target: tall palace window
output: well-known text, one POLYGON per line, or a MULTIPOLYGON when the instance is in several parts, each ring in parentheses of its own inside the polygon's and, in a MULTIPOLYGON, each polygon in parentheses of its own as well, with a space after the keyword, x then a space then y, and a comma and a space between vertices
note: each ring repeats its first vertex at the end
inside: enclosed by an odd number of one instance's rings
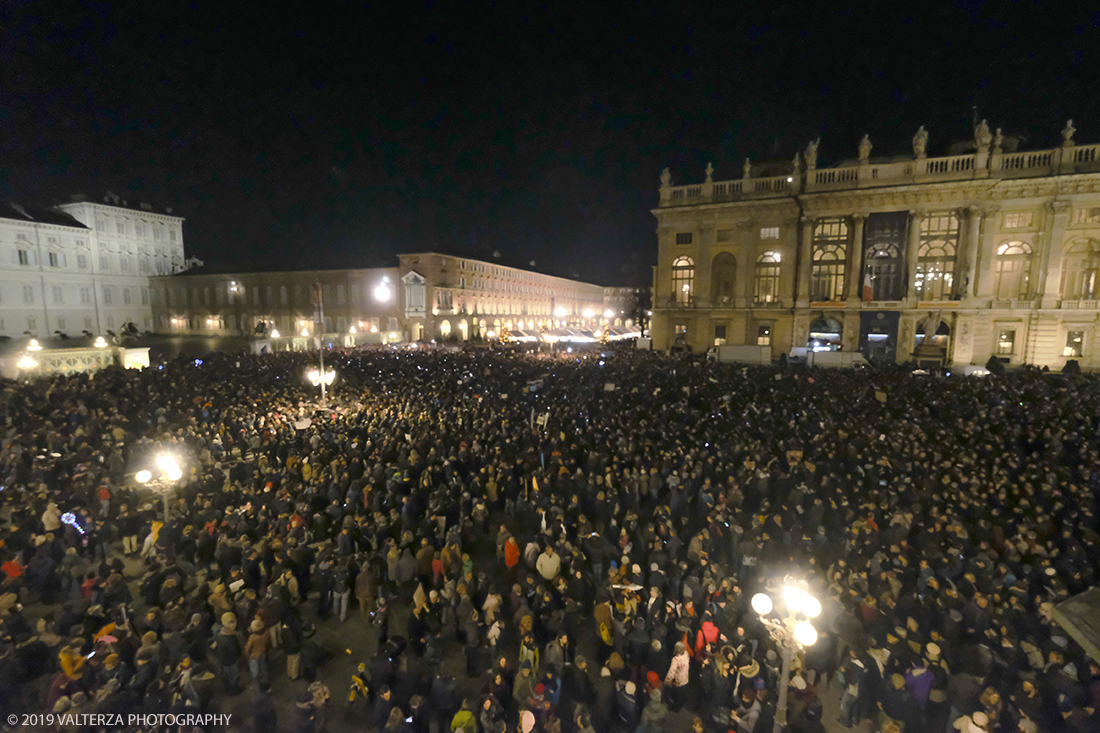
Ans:
POLYGON ((951 299, 953 292, 959 231, 959 219, 955 214, 947 212, 929 215, 921 223, 921 233, 914 284, 918 299, 939 301, 951 299))
POLYGON ((673 298, 676 303, 686 305, 691 303, 694 287, 694 264, 692 259, 688 257, 678 257, 672 263, 672 282, 673 298))
POLYGON ((834 301, 844 298, 844 287, 848 241, 848 226, 844 219, 819 219, 814 228, 811 274, 810 301, 834 301))
POLYGON ((1067 300, 1094 299, 1098 296, 1097 272, 1100 267, 1100 245, 1094 240, 1078 240, 1070 244, 1065 255, 1062 271, 1062 298, 1067 300))
POLYGON ((758 303, 766 303, 777 302, 779 298, 780 254, 774 251, 766 251, 759 256, 755 267, 754 288, 754 301, 758 303))
POLYGON ((1017 241, 1002 243, 998 248, 995 264, 994 286, 995 298, 1001 300, 1013 300, 1026 298, 1028 294, 1029 279, 1033 252, 1028 243, 1017 241))

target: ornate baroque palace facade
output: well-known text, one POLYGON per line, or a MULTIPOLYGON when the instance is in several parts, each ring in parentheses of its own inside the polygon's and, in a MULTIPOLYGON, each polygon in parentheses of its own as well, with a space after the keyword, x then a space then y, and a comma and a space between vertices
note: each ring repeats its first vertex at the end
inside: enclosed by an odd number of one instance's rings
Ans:
POLYGON ((903 362, 933 351, 948 365, 984 364, 992 354, 1008 363, 1060 367, 1073 358, 1086 367, 1100 367, 1100 145, 1075 145, 1073 122, 1067 123, 1060 148, 1020 152, 982 122, 968 153, 946 157, 926 157, 927 134, 922 127, 913 139, 913 154, 883 160, 872 158, 869 138, 860 141, 858 159, 829 168, 818 168, 816 141, 780 175, 756 177, 747 161, 740 179, 714 182, 709 164, 704 182, 675 187, 666 168, 661 178, 658 224, 659 259, 655 272, 652 334, 655 348, 685 347, 698 351, 720 344, 771 346, 774 356, 798 347, 860 351, 873 362, 903 362))

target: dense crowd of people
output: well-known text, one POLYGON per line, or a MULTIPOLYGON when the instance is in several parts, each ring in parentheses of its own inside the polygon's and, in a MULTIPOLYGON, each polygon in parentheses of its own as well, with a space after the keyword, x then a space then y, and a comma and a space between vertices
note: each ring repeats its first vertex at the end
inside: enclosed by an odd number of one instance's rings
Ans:
POLYGON ((231 355, 3 385, 0 412, 6 425, 0 457, 0 716, 54 712, 54 730, 87 729, 72 714, 217 710, 247 692, 251 717, 235 726, 309 733, 341 726, 347 680, 326 676, 332 653, 313 634, 320 624, 360 628, 377 644, 358 650, 352 710, 357 727, 394 733, 772 731, 780 688, 786 687, 788 731, 825 731, 821 694, 839 695, 839 725, 889 733, 1099 731, 1100 667, 1052 618, 1053 604, 1093 586, 1100 556, 1094 500, 1100 481, 1100 378, 1017 371, 999 377, 937 378, 902 369, 864 372, 728 366, 626 351, 531 355, 481 348, 473 350, 363 350, 326 356, 339 375, 325 410, 302 375, 317 354, 231 355), (784 582, 800 583, 822 603, 818 642, 796 653, 790 678, 782 678, 780 648, 749 603, 755 592, 776 593, 784 582), (167 524, 159 495, 133 481, 165 452, 176 457, 185 475, 169 485, 167 524), (289 715, 272 694, 272 686, 294 699, 289 715))

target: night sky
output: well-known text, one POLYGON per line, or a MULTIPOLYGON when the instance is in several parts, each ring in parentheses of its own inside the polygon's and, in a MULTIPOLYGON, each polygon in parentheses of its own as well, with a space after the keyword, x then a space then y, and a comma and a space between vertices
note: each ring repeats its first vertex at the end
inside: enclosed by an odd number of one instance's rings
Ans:
POLYGON ((0 5, 3 34, 0 59, 0 198, 38 205, 62 201, 79 191, 99 200, 107 190, 186 216, 186 250, 211 265, 290 267, 392 265, 394 253, 431 249, 487 258, 497 249, 508 263, 538 262, 537 269, 612 285, 647 278, 657 250, 653 215, 660 170, 670 165, 676 183, 698 182, 709 159, 717 180, 740 177, 742 159, 789 159, 820 134, 820 166, 853 157, 861 134, 870 133, 875 156, 907 153, 918 124, 930 130, 929 155, 943 154, 950 142, 970 138, 974 107, 993 126, 1027 137, 1026 148, 1054 145, 1067 117, 1074 118, 1079 142, 1100 142, 1100 40, 1093 3, 1026 3, 873 2, 847 11, 840 2, 597 2, 346 3, 332 2, 7 2, 0 5))

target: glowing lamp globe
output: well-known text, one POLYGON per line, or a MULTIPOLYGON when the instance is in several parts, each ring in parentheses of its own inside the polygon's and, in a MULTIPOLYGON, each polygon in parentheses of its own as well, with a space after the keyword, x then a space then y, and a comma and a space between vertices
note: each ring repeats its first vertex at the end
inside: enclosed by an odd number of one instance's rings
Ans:
POLYGON ((767 594, 759 593, 753 596, 751 600, 751 606, 759 615, 767 615, 772 611, 773 605, 771 598, 767 594))
POLYGON ((135 475, 135 480, 139 483, 146 483, 151 480, 152 476, 151 472, 147 470, 140 470, 135 475))
POLYGON ((791 586, 785 586, 783 590, 785 604, 789 612, 795 613, 801 611, 805 600, 808 596, 807 592, 799 588, 791 586))
POLYGON ((801 610, 804 615, 809 618, 815 618, 820 615, 822 609, 819 601, 812 596, 807 595, 803 601, 801 610))
POLYGON ((382 302, 389 301, 391 296, 391 289, 385 284, 381 284, 375 288, 373 293, 376 300, 382 302))
POLYGON ((803 621, 795 624, 793 631, 795 639, 804 646, 811 646, 816 643, 818 636, 816 630, 810 622, 803 621))

